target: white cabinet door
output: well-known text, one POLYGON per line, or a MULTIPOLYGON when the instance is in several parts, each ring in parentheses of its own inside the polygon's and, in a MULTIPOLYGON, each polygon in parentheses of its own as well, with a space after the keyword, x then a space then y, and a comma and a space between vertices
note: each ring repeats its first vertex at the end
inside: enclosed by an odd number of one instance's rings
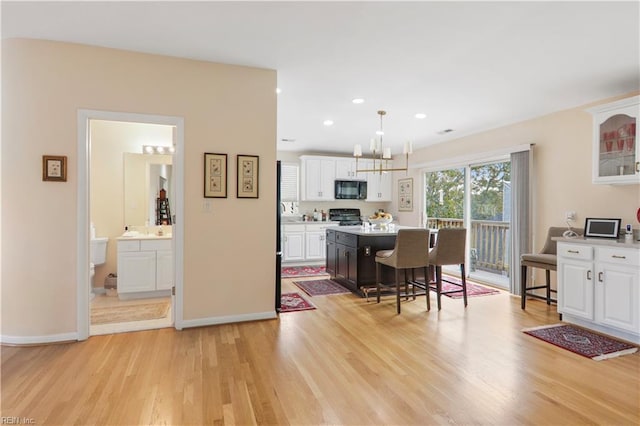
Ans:
POLYGON ((126 252, 118 253, 118 281, 117 286, 118 292, 124 293, 148 291, 152 291, 156 289, 156 255, 155 251, 141 251, 137 252, 126 252))
POLYGON ((172 250, 158 250, 156 253, 156 290, 162 290, 171 289, 173 286, 173 254, 172 250))
POLYGON ((638 139, 640 132, 639 113, 640 95, 588 109, 593 115, 593 182, 597 184, 640 184, 640 150, 638 139))
POLYGON ((306 260, 320 260, 326 258, 326 250, 325 229, 320 231, 306 231, 306 260))
POLYGON ((335 159, 317 158, 305 158, 303 162, 304 191, 303 196, 303 200, 318 201, 328 201, 334 199, 335 164, 335 159))
POLYGON ((637 267, 623 266, 604 263, 597 265, 596 302, 596 322, 640 334, 640 304, 639 300, 640 274, 637 267))
POLYGON ((568 260, 560 259, 558 263, 558 312, 572 315, 589 320, 594 320, 594 298, 593 275, 593 263, 574 260, 568 260))
POLYGON ((336 166, 335 179, 342 180, 357 180, 356 171, 356 163, 355 159, 345 158, 336 159, 336 166))
MULTIPOLYGON (((369 172, 367 178, 367 197, 366 201, 373 202, 388 202, 392 201, 392 172, 369 172)), ((384 167, 392 167, 392 163, 390 162, 384 167)))
POLYGON ((284 231, 284 245, 283 261, 299 261, 304 260, 304 237, 305 233, 303 231, 299 232, 290 232, 284 231))

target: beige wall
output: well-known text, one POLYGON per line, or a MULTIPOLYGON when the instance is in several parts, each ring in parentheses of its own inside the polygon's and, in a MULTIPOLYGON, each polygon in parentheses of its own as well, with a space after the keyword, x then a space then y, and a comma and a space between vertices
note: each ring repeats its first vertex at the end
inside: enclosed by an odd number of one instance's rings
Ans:
MULTIPOLYGON (((577 215, 576 226, 582 227, 586 217, 620 217, 623 223, 631 223, 635 229, 639 227, 635 214, 640 205, 640 185, 626 185, 620 186, 592 184, 592 115, 584 109, 600 104, 636 95, 632 93, 626 95, 601 101, 495 129, 417 150, 410 158, 410 162, 415 165, 493 151, 524 144, 534 143, 533 153, 535 182, 533 191, 534 209, 533 231, 536 243, 534 249, 540 250, 549 226, 565 226, 564 217, 566 211, 575 211, 577 215)), ((408 225, 418 225, 420 208, 417 204, 414 212, 399 214, 401 222, 408 225)), ((414 178, 414 193, 418 205, 421 180, 421 171, 413 169, 409 176, 414 178)), ((397 180, 406 176, 397 172, 394 178, 394 189, 397 188, 397 180)))
POLYGON ((4 40, 2 46, 2 315, 2 336, 43 336, 76 332, 77 206, 77 109, 91 109, 184 117, 185 121, 184 320, 201 319, 270 312, 274 310, 275 243, 276 71, 218 64, 64 43, 30 40, 4 40), (229 198, 213 200, 211 213, 203 211, 203 152, 219 152, 229 154, 229 198), (260 155, 260 198, 238 200, 235 195, 236 154, 260 155), (69 158, 67 183, 43 182, 41 178, 41 158, 44 154, 65 155, 69 158), (262 273, 248 276, 243 272, 248 266, 262 273), (261 212, 261 220, 256 220, 256 212, 261 212))

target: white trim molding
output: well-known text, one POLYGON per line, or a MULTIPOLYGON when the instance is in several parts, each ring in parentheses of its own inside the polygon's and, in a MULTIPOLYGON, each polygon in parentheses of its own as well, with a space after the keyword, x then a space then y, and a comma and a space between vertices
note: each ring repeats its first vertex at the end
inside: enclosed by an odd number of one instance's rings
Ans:
POLYGON ((16 336, 0 335, 0 343, 10 345, 38 345, 50 343, 75 342, 79 340, 78 333, 74 332, 65 333, 49 335, 33 336, 16 336))
POLYGON ((82 109, 77 110, 77 140, 78 168, 77 199, 77 284, 77 333, 73 340, 85 340, 89 337, 90 329, 89 325, 90 309, 89 245, 90 183, 90 120, 100 120, 157 124, 175 126, 175 139, 176 151, 173 157, 175 184, 176 191, 174 212, 177 219, 172 228, 174 243, 174 274, 175 298, 172 298, 172 312, 174 316, 174 328, 182 330, 183 306, 183 299, 184 215, 184 117, 82 109))
POLYGON ((247 314, 236 315, 204 318, 191 320, 182 320, 182 328, 187 328, 207 326, 243 322, 261 320, 266 320, 275 319, 278 317, 275 311, 267 311, 267 312, 247 314))

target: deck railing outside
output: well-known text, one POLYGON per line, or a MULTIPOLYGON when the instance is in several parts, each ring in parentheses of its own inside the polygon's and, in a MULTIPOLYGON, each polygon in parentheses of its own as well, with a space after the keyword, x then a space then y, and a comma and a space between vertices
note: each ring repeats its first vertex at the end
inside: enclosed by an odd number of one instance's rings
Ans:
MULTIPOLYGON (((470 271, 481 270, 503 275, 509 275, 509 222, 504 222, 480 220, 472 220, 470 234, 471 260, 470 271)), ((427 224, 428 228, 432 229, 451 228, 459 228, 464 227, 464 223, 462 219, 445 218, 429 218, 427 224)))

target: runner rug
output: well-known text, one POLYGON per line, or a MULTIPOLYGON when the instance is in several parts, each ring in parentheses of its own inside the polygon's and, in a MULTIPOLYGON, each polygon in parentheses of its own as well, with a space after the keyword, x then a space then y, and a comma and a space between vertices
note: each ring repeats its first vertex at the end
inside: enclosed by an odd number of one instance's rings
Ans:
POLYGON ((316 309, 312 304, 304 299, 300 294, 296 292, 290 293, 285 293, 281 295, 281 302, 280 313, 291 312, 316 309))
POLYGON ((95 325, 113 323, 138 321, 160 319, 166 317, 168 313, 170 305, 170 301, 162 301, 164 302, 107 307, 95 307, 91 309, 91 324, 95 325))
POLYGON ((328 279, 319 280, 299 281, 293 283, 300 288, 306 293, 311 296, 316 296, 336 294, 351 293, 350 291, 336 282, 332 280, 328 279))
POLYGON ((589 331, 572 325, 562 324, 550 325, 531 328, 522 330, 523 332, 539 339, 580 355, 597 361, 601 360, 629 354, 636 352, 638 348, 631 344, 598 334, 589 331))
POLYGON ((281 267, 281 277, 284 278, 307 277, 310 276, 320 276, 327 275, 326 270, 324 265, 319 266, 303 266, 281 267))
MULTIPOLYGON (((456 299, 463 298, 462 288, 460 286, 462 283, 459 278, 450 276, 443 276, 442 287, 443 292, 459 289, 457 292, 445 294, 443 295, 456 299), (453 284, 455 283, 460 285, 453 284)), ((490 295, 499 294, 499 290, 483 286, 472 282, 467 279, 466 281, 467 287, 467 297, 474 297, 490 295)), ((430 288, 435 289, 435 284, 432 284, 430 288)))

